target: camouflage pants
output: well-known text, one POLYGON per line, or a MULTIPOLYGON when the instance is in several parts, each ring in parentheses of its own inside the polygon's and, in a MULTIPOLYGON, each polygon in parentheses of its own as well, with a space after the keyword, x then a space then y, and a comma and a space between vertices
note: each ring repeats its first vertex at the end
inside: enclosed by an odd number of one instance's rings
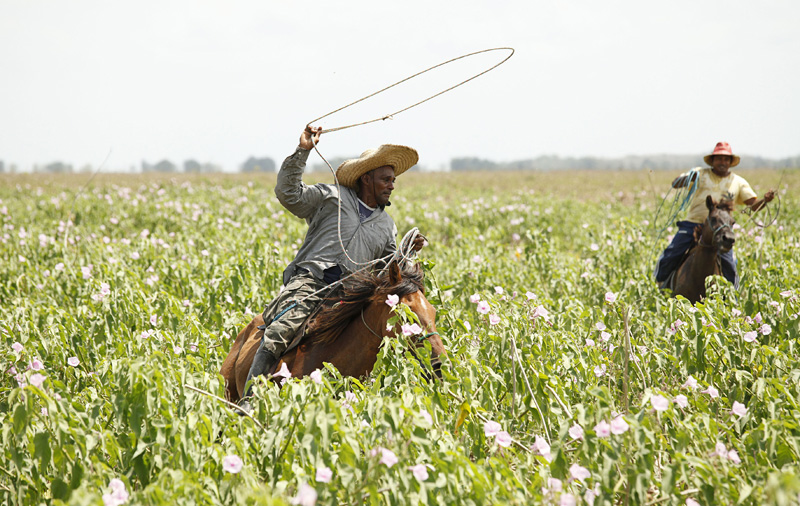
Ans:
POLYGON ((261 343, 253 361, 248 377, 248 382, 256 376, 265 374, 277 359, 284 353, 299 329, 312 312, 320 305, 328 294, 330 290, 323 290, 327 285, 307 272, 302 272, 293 276, 283 290, 266 308, 263 314, 266 327, 261 343))

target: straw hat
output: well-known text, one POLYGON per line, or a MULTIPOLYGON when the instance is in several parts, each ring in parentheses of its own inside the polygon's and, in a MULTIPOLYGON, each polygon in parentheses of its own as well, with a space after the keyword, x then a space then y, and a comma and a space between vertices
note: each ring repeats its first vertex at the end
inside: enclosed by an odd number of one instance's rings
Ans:
POLYGON ((715 147, 714 151, 710 154, 705 156, 704 161, 710 166, 712 166, 712 157, 716 155, 727 155, 732 157, 732 159, 730 167, 734 167, 738 165, 740 161, 740 157, 733 154, 730 144, 726 142, 718 142, 715 147))
POLYGON ((412 148, 400 145, 384 144, 377 148, 364 151, 359 158, 347 160, 340 165, 335 174, 340 184, 354 189, 358 188, 357 182, 362 175, 374 169, 385 166, 393 166, 396 178, 417 163, 419 158, 417 151, 412 148))

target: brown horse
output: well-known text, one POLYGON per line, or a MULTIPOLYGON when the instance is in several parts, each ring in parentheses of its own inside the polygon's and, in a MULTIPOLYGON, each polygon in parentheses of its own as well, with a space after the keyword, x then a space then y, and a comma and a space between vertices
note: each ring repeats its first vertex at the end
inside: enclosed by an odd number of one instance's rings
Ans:
POLYGON ((732 228, 735 222, 731 214, 733 210, 733 202, 729 200, 724 200, 717 202, 709 195, 706 199, 706 204, 709 210, 709 214, 702 227, 698 226, 695 230, 696 245, 688 252, 687 256, 675 274, 673 296, 682 295, 693 303, 702 299, 706 294, 705 278, 712 275, 722 275, 721 265, 718 256, 731 250, 735 242, 735 234, 732 228))
MULTIPOLYGON (((309 325, 309 329, 298 346, 284 354, 270 372, 277 371, 284 362, 294 378, 300 378, 322 368, 325 361, 334 365, 343 376, 361 377, 369 374, 374 366, 383 337, 391 335, 402 335, 399 328, 387 330, 387 322, 391 314, 391 307, 385 303, 389 294, 399 295, 399 302, 407 305, 417 316, 423 332, 416 342, 417 347, 426 339, 430 342, 434 367, 438 365, 438 356, 446 352, 435 327, 435 311, 424 295, 423 271, 418 265, 402 270, 393 262, 384 275, 364 274, 353 277, 344 290, 344 296, 333 305, 326 305, 309 325)), ((243 393, 248 373, 264 332, 259 326, 265 325, 260 314, 254 318, 238 335, 220 371, 226 382, 226 396, 230 402, 238 402, 243 393)))

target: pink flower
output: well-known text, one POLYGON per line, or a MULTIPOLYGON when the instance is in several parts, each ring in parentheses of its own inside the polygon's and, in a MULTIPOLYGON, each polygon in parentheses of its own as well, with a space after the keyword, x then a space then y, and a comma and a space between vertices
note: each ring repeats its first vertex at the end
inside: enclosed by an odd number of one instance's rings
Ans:
POLYGON ((574 439, 582 439, 584 436, 584 431, 582 427, 578 424, 577 423, 570 427, 568 431, 569 435, 574 439))
POLYGON ((685 502, 685 506, 700 506, 700 503, 699 503, 695 500, 691 498, 687 498, 685 502))
POLYGON ((788 290, 780 292, 780 295, 783 297, 789 297, 792 295, 792 291, 791 290, 788 290))
POLYGON ((150 316, 150 324, 154 326, 157 325, 158 321, 158 316, 154 314, 150 316))
POLYGON ((552 461, 551 448, 548 442, 543 438, 537 435, 536 434, 532 449, 535 453, 542 456, 549 462, 552 461))
POLYGON ((389 294, 385 302, 387 305, 393 308, 394 307, 399 303, 399 296, 395 294, 389 294))
POLYGON ((746 342, 751 343, 756 341, 757 333, 758 332, 752 331, 748 332, 743 335, 743 340, 746 342))
POLYGON ((317 384, 321 384, 322 382, 322 375, 321 370, 317 369, 314 371, 309 375, 313 382, 317 384))
POLYGON ((223 470, 229 473, 234 474, 238 474, 242 470, 243 466, 243 462, 239 456, 235 455, 228 455, 223 458, 223 470))
POLYGON ((719 396, 718 390, 714 387, 710 385, 709 385, 706 390, 700 391, 700 393, 705 393, 709 395, 712 399, 718 398, 719 396))
POLYGON ((410 325, 408 324, 402 324, 401 329, 402 333, 406 336, 410 336, 415 335, 420 333, 422 329, 415 323, 410 325))
POLYGON ((731 310, 732 316, 737 317, 741 315, 742 313, 741 311, 735 308, 731 310))
POLYGON ((597 322, 595 325, 596 329, 599 331, 603 331, 606 329, 606 325, 602 322, 597 322))
POLYGON ((504 291, 503 287, 497 286, 494 287, 495 292, 499 295, 501 295, 505 292, 504 291))
POLYGON ((605 293, 605 301, 610 304, 613 304, 617 299, 617 295, 610 291, 605 293))
POLYGON ((544 492, 546 494, 551 491, 556 492, 560 492, 562 489, 562 481, 556 478, 550 477, 548 480, 547 490, 546 488, 544 492))
POLYGON ((485 314, 489 313, 490 309, 490 308, 489 304, 485 301, 480 301, 477 306, 477 312, 481 314, 485 314))
POLYGON ((577 502, 577 498, 573 495, 568 493, 562 493, 559 499, 559 506, 576 506, 577 502))
POLYGON ((611 427, 606 421, 600 421, 594 428, 595 433, 598 437, 603 438, 608 437, 611 433, 611 427))
POLYGON ((596 344, 595 341, 590 338, 587 338, 585 342, 585 345, 588 346, 593 346, 596 344))
POLYGON ((489 321, 490 325, 497 325, 500 321, 501 320, 499 316, 493 314, 489 316, 489 321))
POLYGON ((432 424, 434 422, 433 421, 432 417, 427 410, 423 409, 421 410, 420 410, 419 414, 428 424, 432 424))
POLYGON ((390 468, 398 462, 397 456, 390 450, 384 448, 380 448, 381 458, 379 462, 385 465, 390 468))
POLYGON ((102 498, 105 506, 120 506, 128 501, 129 495, 123 482, 117 478, 115 478, 110 481, 109 486, 111 488, 111 492, 103 495, 102 498))
POLYGON ((417 464, 408 468, 412 473, 417 480, 421 482, 425 481, 429 476, 427 470, 427 466, 424 464, 417 464))
POLYGON ((316 474, 315 478, 317 482, 325 483, 329 483, 331 481, 333 473, 332 470, 324 465, 322 465, 316 470, 316 474))
POLYGON ((38 359, 33 359, 30 364, 30 369, 35 371, 39 371, 44 369, 43 363, 38 359))
POLYGON ((604 342, 608 342, 611 336, 611 334, 605 331, 601 331, 600 336, 601 340, 604 342))
POLYGON ((655 395, 651 397, 651 404, 655 410, 655 411, 659 412, 667 410, 669 406, 669 400, 661 395, 655 395))
POLYGON ((747 409, 744 404, 734 401, 731 413, 740 417, 744 417, 747 413, 747 409))
POLYGON ((594 374, 599 378, 605 375, 606 373, 606 365, 604 364, 600 364, 594 368, 594 374))
POLYGON ((583 482, 587 479, 591 477, 591 472, 586 468, 581 466, 576 463, 569 467, 570 474, 573 479, 583 482))
POLYGON ((772 330, 770 325, 765 323, 759 328, 759 332, 763 335, 767 335, 771 333, 771 329, 772 330))
POLYGON ((512 442, 512 437, 505 431, 501 431, 496 434, 495 438, 498 445, 502 447, 506 447, 510 446, 512 442))
POLYGON ((741 462, 740 458, 737 451, 733 449, 728 452, 727 457, 728 459, 737 464, 740 464, 741 462))
POLYGON ((532 318, 543 317, 541 318, 547 319, 549 318, 549 314, 547 310, 542 306, 537 306, 534 310, 532 316, 532 318))
POLYGON ((682 394, 678 394, 674 399, 675 402, 679 407, 683 408, 687 408, 688 404, 688 400, 686 396, 682 394))
POLYGON ((684 325, 686 323, 677 318, 671 325, 669 331, 668 330, 669 333, 674 335, 680 327, 684 325))
POLYGON ((593 243, 590 245, 590 249, 593 251, 598 251, 599 249, 599 245, 595 243, 593 243))
POLYGON ((67 364, 72 367, 76 367, 79 365, 79 361, 78 358, 73 356, 74 357, 69 357, 67 361, 67 364))
POLYGON ((697 388, 698 384, 697 385, 697 380, 690 375, 687 380, 682 386, 682 388, 686 388, 691 389, 693 390, 697 388))
POLYGON ((343 402, 342 403, 342 407, 346 409, 351 409, 353 403, 357 402, 357 398, 355 394, 351 391, 346 391, 345 394, 345 398, 343 402))
POLYGON ((288 379, 292 377, 291 373, 288 369, 287 365, 284 361, 283 363, 282 361, 280 369, 272 376, 288 379))
POLYGON ((715 451, 714 454, 719 457, 725 459, 727 458, 728 452, 725 445, 721 442, 717 442, 715 447, 715 451))
POLYGON ((23 346, 22 344, 18 342, 14 342, 12 345, 12 350, 18 353, 19 353, 23 350, 23 346))
POLYGON ((317 498, 317 493, 315 489, 306 483, 304 483, 298 487, 297 495, 290 499, 290 503, 294 505, 301 506, 314 506, 316 502, 317 498))
POLYGON ((621 415, 619 415, 611 421, 610 425, 610 429, 612 434, 619 435, 625 433, 629 429, 629 425, 627 423, 621 415))
POLYGON ((495 436, 503 429, 500 424, 494 421, 488 421, 484 423, 484 432, 486 437, 490 437, 495 436))
POLYGON ((35 373, 30 376, 29 380, 31 385, 35 387, 40 388, 44 382, 46 378, 47 377, 43 375, 38 373, 35 373))
POLYGON ((528 291, 526 291, 526 297, 528 300, 532 300, 536 299, 537 295, 532 292, 528 291))

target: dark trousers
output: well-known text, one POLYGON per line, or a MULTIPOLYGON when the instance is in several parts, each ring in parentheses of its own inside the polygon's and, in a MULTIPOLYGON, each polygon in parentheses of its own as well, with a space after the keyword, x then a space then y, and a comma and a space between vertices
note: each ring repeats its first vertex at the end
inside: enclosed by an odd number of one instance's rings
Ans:
MULTIPOLYGON (((678 230, 674 236, 672 241, 659 258, 654 273, 656 281, 660 283, 668 279, 670 275, 678 269, 686 251, 694 245, 694 228, 702 224, 686 221, 677 222, 678 230)), ((722 275, 738 289, 739 281, 737 270, 737 261, 733 254, 733 249, 717 256, 721 259, 722 275)))
POLYGON ((253 378, 265 374, 285 351, 300 328, 309 316, 324 299, 330 290, 324 290, 327 284, 313 277, 307 270, 293 276, 280 294, 266 307, 263 316, 266 326, 264 335, 254 358, 248 376, 245 396, 250 394, 250 383, 253 378))

